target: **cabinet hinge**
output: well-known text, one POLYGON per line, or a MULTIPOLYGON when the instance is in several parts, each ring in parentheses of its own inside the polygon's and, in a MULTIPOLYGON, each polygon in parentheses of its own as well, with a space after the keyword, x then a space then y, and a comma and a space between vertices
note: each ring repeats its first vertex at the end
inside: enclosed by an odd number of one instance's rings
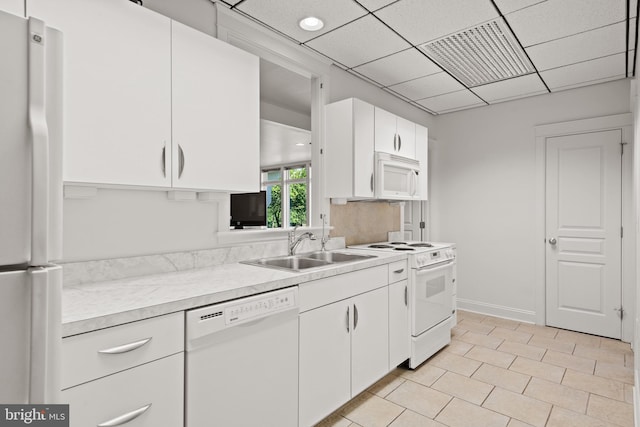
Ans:
POLYGON ((323 154, 323 150, 321 147, 320 152, 321 156, 323 154))
POLYGON ((624 146, 628 144, 626 142, 622 142, 620 143, 621 147, 621 155, 625 154, 624 153, 624 146))
POLYGON ((623 238, 623 228, 621 225, 620 232, 620 237, 623 238))
POLYGON ((425 223, 424 221, 420 221, 419 226, 420 229, 425 229, 425 223))
POLYGON ((622 320, 624 319, 625 311, 623 307, 622 307, 614 309, 616 311, 617 311, 620 318, 622 320))
POLYGON ((323 89, 323 83, 320 83, 320 89, 323 89))

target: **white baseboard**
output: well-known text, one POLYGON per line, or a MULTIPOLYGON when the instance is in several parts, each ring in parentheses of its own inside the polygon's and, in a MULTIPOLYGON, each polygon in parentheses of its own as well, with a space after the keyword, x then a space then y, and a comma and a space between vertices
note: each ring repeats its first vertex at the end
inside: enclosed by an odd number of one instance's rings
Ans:
POLYGON ((457 308, 463 310, 488 315, 529 323, 535 323, 536 317, 535 312, 533 311, 519 309, 477 301, 458 298, 457 301, 457 308))

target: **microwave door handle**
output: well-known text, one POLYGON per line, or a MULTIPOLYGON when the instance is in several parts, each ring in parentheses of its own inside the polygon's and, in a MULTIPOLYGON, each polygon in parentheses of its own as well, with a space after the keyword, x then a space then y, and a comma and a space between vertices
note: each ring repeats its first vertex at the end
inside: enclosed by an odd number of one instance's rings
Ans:
POLYGON ((412 183, 411 190, 411 196, 415 196, 417 191, 417 175, 415 170, 412 170, 411 172, 412 176, 411 185, 412 183))

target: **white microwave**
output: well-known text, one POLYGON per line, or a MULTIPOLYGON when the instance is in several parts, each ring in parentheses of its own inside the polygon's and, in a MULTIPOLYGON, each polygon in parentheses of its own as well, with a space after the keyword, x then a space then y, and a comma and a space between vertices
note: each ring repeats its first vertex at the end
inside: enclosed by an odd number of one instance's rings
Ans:
POLYGON ((420 192, 418 176, 420 172, 420 164, 417 160, 382 152, 375 152, 375 174, 376 178, 375 193, 376 198, 405 200, 420 199, 420 192))

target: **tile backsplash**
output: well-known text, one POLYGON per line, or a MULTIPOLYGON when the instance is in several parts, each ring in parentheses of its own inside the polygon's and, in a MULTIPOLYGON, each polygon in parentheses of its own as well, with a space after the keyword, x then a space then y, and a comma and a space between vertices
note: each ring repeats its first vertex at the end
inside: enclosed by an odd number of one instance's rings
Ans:
POLYGON ((385 202, 348 202, 344 205, 331 204, 331 224, 333 228, 331 232, 331 236, 344 236, 346 245, 352 245, 386 241, 388 240, 387 233, 391 231, 399 231, 401 227, 401 210, 399 205, 395 203, 385 202))

